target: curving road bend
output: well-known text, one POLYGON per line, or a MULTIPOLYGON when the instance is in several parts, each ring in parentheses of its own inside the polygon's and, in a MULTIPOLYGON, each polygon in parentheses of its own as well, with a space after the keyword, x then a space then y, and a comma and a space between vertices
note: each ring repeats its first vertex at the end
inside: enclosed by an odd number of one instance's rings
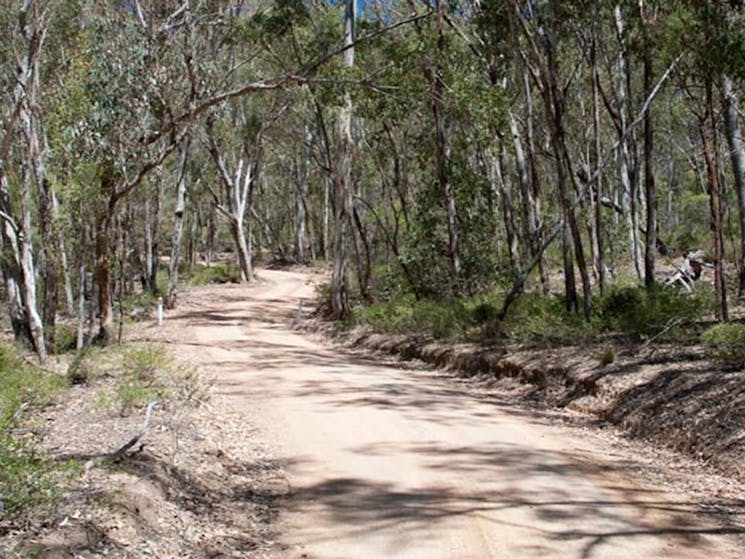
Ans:
POLYGON ((291 325, 299 297, 313 297, 312 276, 299 272, 261 270, 261 281, 253 286, 198 289, 186 294, 180 308, 167 318, 176 333, 172 342, 179 357, 193 361, 214 378, 218 389, 256 425, 277 448, 294 492, 282 517, 283 541, 277 559, 514 559, 547 558, 578 559, 732 559, 745 557, 745 551, 734 537, 744 530, 721 528, 683 497, 636 481, 628 473, 634 457, 621 456, 602 443, 569 428, 553 425, 532 412, 471 394, 433 374, 385 364, 343 350, 292 330, 291 325))

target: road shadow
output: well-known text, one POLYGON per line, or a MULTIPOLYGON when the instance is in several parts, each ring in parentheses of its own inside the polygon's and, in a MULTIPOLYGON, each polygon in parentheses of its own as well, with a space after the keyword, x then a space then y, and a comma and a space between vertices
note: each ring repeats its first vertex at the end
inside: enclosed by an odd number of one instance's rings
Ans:
MULTIPOLYGON (((355 452, 379 456, 408 453, 428 461, 427 468, 461 480, 463 475, 475 481, 468 492, 448 482, 413 489, 367 479, 346 477, 330 478, 314 485, 295 489, 288 501, 291 510, 325 520, 338 528, 330 537, 354 541, 385 530, 404 531, 413 542, 460 518, 500 527, 494 533, 514 533, 516 538, 528 542, 545 556, 578 559, 603 559, 609 547, 633 550, 636 540, 645 539, 648 544, 662 549, 671 542, 691 550, 700 549, 702 558, 710 544, 710 536, 745 536, 745 527, 737 523, 737 516, 745 510, 745 502, 712 498, 704 503, 685 500, 669 501, 659 492, 607 483, 604 488, 608 499, 588 498, 582 494, 598 494, 588 485, 611 475, 625 465, 603 466, 579 462, 573 454, 527 449, 521 446, 500 444, 488 447, 451 446, 436 441, 412 445, 382 444, 357 448, 355 452), (497 488, 488 478, 499 481, 497 488), (722 510, 731 511, 723 519, 722 510)), ((326 541, 322 535, 316 543, 326 541)))

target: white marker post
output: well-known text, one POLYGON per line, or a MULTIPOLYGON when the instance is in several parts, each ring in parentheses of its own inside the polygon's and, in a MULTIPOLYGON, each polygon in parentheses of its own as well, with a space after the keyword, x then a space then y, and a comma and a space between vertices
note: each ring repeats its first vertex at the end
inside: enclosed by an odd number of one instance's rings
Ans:
POLYGON ((163 298, 159 296, 158 301, 158 308, 157 313, 158 325, 160 328, 163 324, 164 315, 163 306, 163 298))

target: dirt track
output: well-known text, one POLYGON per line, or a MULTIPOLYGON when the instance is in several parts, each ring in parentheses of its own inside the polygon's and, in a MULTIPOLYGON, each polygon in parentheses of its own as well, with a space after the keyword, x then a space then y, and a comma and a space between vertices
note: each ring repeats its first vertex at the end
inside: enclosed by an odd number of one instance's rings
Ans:
POLYGON ((179 309, 167 318, 170 342, 178 358, 195 362, 216 381, 218 389, 274 443, 293 489, 281 521, 285 533, 277 558, 342 559, 420 559, 555 558, 588 559, 690 558, 733 559, 745 556, 731 534, 742 530, 721 528, 697 509, 697 503, 631 479, 634 457, 623 456, 599 441, 498 400, 474 396, 432 374, 399 367, 348 353, 290 329, 299 297, 311 298, 314 290, 305 273, 263 270, 258 286, 197 289, 185 295, 179 309))

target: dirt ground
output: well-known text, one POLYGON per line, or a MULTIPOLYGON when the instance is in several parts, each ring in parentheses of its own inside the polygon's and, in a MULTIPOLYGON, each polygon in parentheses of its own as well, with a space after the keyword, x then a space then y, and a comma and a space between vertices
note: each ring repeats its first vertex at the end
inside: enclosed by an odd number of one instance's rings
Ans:
MULTIPOLYGON (((186 367, 157 373, 164 377, 170 395, 155 408, 146 434, 121 461, 109 461, 107 456, 130 440, 143 427, 143 410, 121 415, 119 409, 103 406, 102 397, 111 394, 120 375, 120 349, 114 348, 88 361, 88 383, 74 386, 59 402, 47 408, 27 426, 40 434, 41 452, 59 463, 74 458, 84 468, 60 497, 58 510, 50 519, 32 514, 25 523, 0 526, 0 558, 82 559, 87 558, 137 559, 147 557, 168 559, 197 558, 267 558, 276 542, 275 522, 280 496, 287 493, 287 482, 282 471, 251 425, 216 393, 202 375, 194 375, 186 367)), ((153 324, 139 324, 128 341, 144 348, 153 343, 153 324)))
MULTIPOLYGON (((278 527, 283 534, 273 552, 276 558, 438 558, 539 557, 594 558, 743 557, 741 519, 735 515, 743 503, 738 487, 716 482, 694 495, 671 485, 678 471, 667 474, 659 456, 643 455, 586 423, 561 419, 561 415, 513 404, 498 394, 435 372, 334 346, 320 337, 292 330, 300 298, 312 298, 314 278, 305 272, 263 270, 258 286, 199 289, 187 294, 161 340, 181 358, 196 364, 215 380, 215 389, 268 440, 287 476, 290 492, 283 498, 278 527)), ((688 485, 691 491, 712 476, 705 475, 688 485)))
MULTIPOLYGON (((185 366, 195 366, 211 386, 211 400, 158 411, 158 423, 146 434, 144 449, 111 468, 92 467, 56 519, 30 543, 45 557, 270 557, 274 559, 428 559, 547 558, 588 559, 643 558, 737 558, 745 556, 744 492, 741 485, 675 453, 624 439, 621 432, 587 414, 593 406, 602 409, 601 383, 624 377, 624 369, 602 375, 580 367, 574 381, 556 380, 558 372, 572 368, 572 354, 557 354, 558 366, 546 371, 523 355, 501 369, 514 375, 497 375, 484 368, 479 382, 463 377, 465 359, 490 360, 486 355, 453 360, 453 371, 429 369, 418 362, 404 363, 376 352, 352 350, 296 328, 299 300, 305 299, 299 322, 305 322, 318 277, 306 271, 261 270, 259 283, 251 286, 210 286, 185 292, 177 309, 167 314, 165 327, 144 323, 132 335, 140 341, 164 347, 185 366)), ((95 457, 118 446, 140 427, 141 415, 110 423, 84 396, 49 413, 48 448, 62 456, 95 457), (82 431, 66 432, 72 423, 84 426, 82 431)), ((618 387, 627 395, 631 431, 634 415, 665 408, 650 402, 647 412, 632 404, 633 387, 618 387)), ((448 348, 431 348, 422 354, 448 355, 448 348)))

